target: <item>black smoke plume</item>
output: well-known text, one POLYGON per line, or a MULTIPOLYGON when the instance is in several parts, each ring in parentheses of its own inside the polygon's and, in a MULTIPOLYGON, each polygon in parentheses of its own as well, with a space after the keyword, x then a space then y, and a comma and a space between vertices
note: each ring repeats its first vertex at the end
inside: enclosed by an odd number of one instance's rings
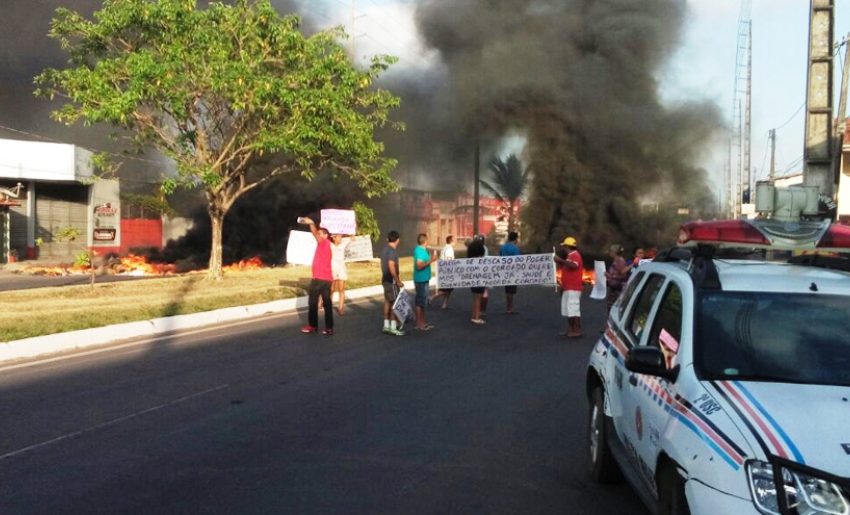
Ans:
MULTIPOLYGON (((707 103, 691 103, 670 107, 660 103, 658 75, 678 44, 686 13, 685 0, 467 0, 461 3, 432 0, 419 3, 416 20, 427 45, 439 51, 444 67, 431 99, 404 119, 410 126, 425 125, 428 141, 405 143, 433 155, 463 156, 454 168, 471 170, 473 140, 490 141, 514 130, 527 135, 525 158, 534 175, 530 197, 524 211, 525 242, 542 249, 569 234, 578 236, 585 246, 601 246, 614 240, 626 245, 652 243, 675 235, 658 232, 674 220, 677 207, 689 207, 692 215, 708 213, 714 202, 703 170, 695 165, 701 148, 721 125, 716 107, 707 103), (436 132, 428 125, 441 125, 436 132)), ((410 102, 408 91, 401 91, 407 106, 410 102)))

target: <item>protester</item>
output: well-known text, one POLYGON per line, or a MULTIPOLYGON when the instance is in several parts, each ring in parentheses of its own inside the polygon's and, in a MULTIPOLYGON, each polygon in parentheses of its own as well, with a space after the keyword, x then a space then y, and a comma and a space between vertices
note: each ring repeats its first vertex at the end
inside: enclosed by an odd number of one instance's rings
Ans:
POLYGON ((345 283, 347 280, 347 266, 345 262, 345 251, 352 239, 339 234, 335 234, 332 238, 331 252, 332 256, 331 260, 333 281, 331 292, 332 296, 334 292, 338 292, 338 314, 344 315, 345 291, 345 283))
MULTIPOLYGON (((485 287, 470 287, 472 294, 472 311, 471 322, 475 324, 485 324, 485 321, 481 318, 482 310, 482 297, 485 291, 485 287)), ((483 237, 475 236, 469 245, 467 251, 467 258, 473 258, 484 257, 486 253, 483 237)))
MULTIPOLYGON (((500 249, 499 256, 520 256, 520 251, 517 245, 518 241, 518 234, 515 230, 508 233, 507 241, 500 249)), ((514 296, 517 291, 517 285, 505 285, 506 303, 506 312, 510 314, 517 313, 514 309, 514 296)))
POLYGON ((629 268, 625 260, 622 255, 623 249, 620 245, 614 244, 609 247, 608 254, 612 261, 605 273, 607 289, 607 296, 606 298, 608 311, 619 296, 628 278, 629 272, 629 268))
MULTIPOLYGON (((451 260, 455 259, 454 249, 452 244, 454 239, 452 235, 448 235, 445 240, 446 244, 440 252, 440 260, 451 260)), ((452 288, 440 288, 434 296, 432 296, 429 302, 432 304, 438 297, 443 297, 441 309, 448 309, 448 304, 449 298, 453 290, 452 288)))
POLYGON ((311 232, 317 241, 317 245, 312 264, 312 278, 308 293, 308 325, 301 328, 301 333, 313 333, 318 331, 318 306, 320 296, 325 307, 325 329, 321 332, 325 335, 330 336, 334 334, 333 325, 333 311, 331 307, 331 287, 333 279, 331 260, 331 247, 328 230, 323 227, 317 229, 316 225, 311 218, 299 218, 299 223, 309 225, 311 232))
POLYGON ((400 328, 401 323, 393 311, 393 305, 403 285, 399 277, 399 259, 397 250, 400 240, 399 232, 392 230, 388 234, 387 241, 387 245, 382 252, 381 258, 382 284, 384 292, 384 313, 383 332, 389 334, 398 336, 402 336, 406 333, 400 328))
POLYGON ((570 236, 563 240, 562 244, 567 250, 566 258, 555 254, 554 259, 559 266, 561 274, 560 288, 561 292, 561 315, 567 319, 568 326, 567 330, 559 334, 571 338, 577 338, 582 336, 581 327, 581 315, 580 304, 583 287, 582 277, 583 265, 582 257, 577 248, 577 242, 574 237, 570 236))
POLYGON ((425 246, 427 242, 427 235, 422 233, 417 236, 417 245, 414 250, 413 255, 414 268, 413 273, 413 279, 415 287, 415 309, 416 317, 415 328, 422 331, 429 331, 434 327, 426 322, 425 310, 428 299, 428 295, 429 283, 432 275, 431 264, 437 260, 437 255, 431 256, 425 246))
MULTIPOLYGON (((486 312, 489 300, 489 287, 485 286, 480 301, 480 308, 479 319, 483 319, 487 314, 486 312)), ((484 250, 484 257, 490 257, 489 249, 486 244, 486 240, 484 234, 479 234, 474 237, 482 243, 484 250)))
POLYGON ((643 248, 638 247, 635 250, 632 258, 626 260, 626 264, 630 267, 634 267, 638 266, 639 262, 645 257, 645 253, 643 248))

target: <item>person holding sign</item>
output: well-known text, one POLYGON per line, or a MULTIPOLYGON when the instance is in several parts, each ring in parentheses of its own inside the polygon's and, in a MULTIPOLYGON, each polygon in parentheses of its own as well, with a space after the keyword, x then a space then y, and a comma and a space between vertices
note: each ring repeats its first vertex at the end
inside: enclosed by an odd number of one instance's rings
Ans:
POLYGON ((426 322, 425 313, 425 308, 428 301, 428 295, 429 283, 432 275, 431 264, 438 259, 436 253, 431 256, 425 246, 427 239, 427 235, 422 233, 417 236, 417 245, 414 250, 413 255, 414 266, 413 277, 416 292, 415 301, 415 305, 416 321, 415 326, 416 330, 427 331, 434 327, 426 322))
POLYGON ((317 229, 315 222, 311 219, 306 217, 299 217, 297 222, 309 225, 312 234, 318 243, 312 262, 312 278, 308 293, 308 324, 301 329, 301 333, 314 333, 318 331, 318 309, 319 297, 321 297, 325 310, 325 327, 323 335, 330 336, 334 334, 333 325, 333 313, 330 292, 333 279, 331 261, 332 254, 328 230, 323 227, 317 229))
POLYGON ((383 332, 390 335, 402 336, 406 333, 399 328, 400 323, 393 311, 393 305, 403 284, 399 277, 399 258, 397 250, 400 239, 399 233, 392 229, 388 234, 387 240, 388 242, 381 255, 382 284, 384 292, 384 317, 383 332))
POLYGON ((334 234, 332 238, 331 252, 332 256, 331 262, 333 283, 332 281, 331 295, 335 292, 339 294, 338 307, 338 314, 344 315, 345 290, 345 283, 347 280, 347 266, 345 262, 345 250, 351 242, 351 238, 344 237, 340 234, 334 234))
POLYGON ((561 279, 560 283, 561 295, 561 316, 567 318, 568 330, 559 334, 571 338, 582 337, 581 326, 580 300, 583 287, 582 277, 583 265, 582 257, 577 248, 577 240, 571 236, 564 239, 562 245, 569 251, 565 259, 555 254, 554 259, 561 270, 561 279))
MULTIPOLYGON (((451 260, 455 259, 453 244, 454 239, 452 235, 448 235, 445 240, 446 244, 441 251, 439 258, 441 260, 451 260)), ((444 297, 441 308, 444 310, 448 309, 448 300, 454 288, 440 288, 437 292, 430 300, 431 305, 440 296, 444 297)))
MULTIPOLYGON (((507 241, 501 248, 499 254, 501 256, 518 256, 521 254, 517 245, 518 239, 518 234, 515 230, 508 233, 507 241)), ((518 313, 513 309, 513 298, 517 291, 517 285, 507 285, 504 287, 506 296, 506 312, 510 314, 518 313)))
MULTIPOLYGON (((473 324, 482 325, 486 323, 482 318, 482 298, 486 290, 484 286, 478 287, 471 287, 472 298, 473 296, 471 321, 473 324)), ((467 248, 467 258, 473 258, 484 257, 487 253, 483 237, 476 236, 467 248)))

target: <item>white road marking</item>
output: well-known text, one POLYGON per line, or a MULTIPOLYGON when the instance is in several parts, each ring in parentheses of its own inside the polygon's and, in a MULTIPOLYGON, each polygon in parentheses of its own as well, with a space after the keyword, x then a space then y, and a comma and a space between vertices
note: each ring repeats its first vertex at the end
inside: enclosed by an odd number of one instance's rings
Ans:
POLYGON ((41 448, 91 432, 100 429, 126 421, 142 415, 163 409, 229 387, 229 384, 223 384, 213 388, 199 392, 186 396, 143 410, 98 424, 81 430, 76 431, 42 442, 0 455, 0 461, 31 451, 41 448))

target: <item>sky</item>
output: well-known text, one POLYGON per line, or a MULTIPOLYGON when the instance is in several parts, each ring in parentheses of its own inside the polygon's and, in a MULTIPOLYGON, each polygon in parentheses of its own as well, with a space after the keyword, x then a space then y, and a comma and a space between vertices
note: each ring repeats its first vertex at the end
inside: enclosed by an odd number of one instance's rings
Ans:
MULTIPOLYGON (((777 127, 776 171, 778 176, 801 171, 803 151, 805 86, 806 82, 809 2, 804 0, 752 0, 751 12, 753 39, 751 162, 756 180, 767 176, 769 165, 768 130, 777 127)), ((731 119, 734 83, 738 21, 741 10, 741 0, 684 0, 689 11, 682 43, 658 78, 662 98, 671 105, 681 100, 707 99, 717 104, 726 119, 731 119)), ((396 70, 434 66, 438 56, 423 47, 417 35, 413 15, 416 2, 409 0, 301 0, 301 6, 320 26, 343 25, 350 28, 353 12, 355 53, 360 56, 388 53, 401 57, 396 70)), ((710 143, 702 163, 716 187, 722 184, 722 174, 728 159, 728 142, 720 138, 710 143)), ((850 0, 836 0, 835 41, 841 42, 850 30, 850 0)), ((840 85, 845 44, 835 62, 834 90, 837 96, 840 85)), ((521 151, 521 141, 507 139, 505 153, 521 151)))

